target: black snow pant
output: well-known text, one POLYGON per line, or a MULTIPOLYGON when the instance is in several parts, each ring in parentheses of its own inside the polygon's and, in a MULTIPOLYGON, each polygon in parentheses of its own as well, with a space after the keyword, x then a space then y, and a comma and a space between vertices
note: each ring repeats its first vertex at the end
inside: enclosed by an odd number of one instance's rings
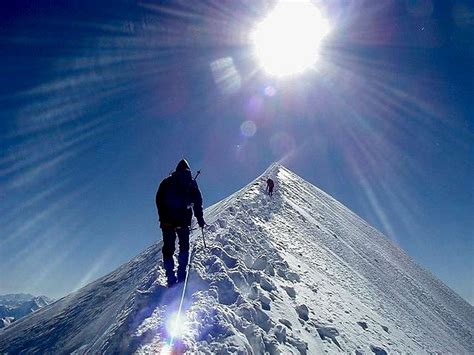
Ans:
POLYGON ((174 271, 174 261, 173 257, 175 250, 175 246, 176 236, 178 236, 179 242, 178 268, 177 273, 178 282, 182 282, 186 277, 186 272, 189 256, 189 239, 190 231, 188 226, 181 226, 183 227, 171 228, 162 227, 163 243, 162 251, 163 255, 163 264, 167 278, 169 283, 172 283, 176 281, 176 277, 174 271))

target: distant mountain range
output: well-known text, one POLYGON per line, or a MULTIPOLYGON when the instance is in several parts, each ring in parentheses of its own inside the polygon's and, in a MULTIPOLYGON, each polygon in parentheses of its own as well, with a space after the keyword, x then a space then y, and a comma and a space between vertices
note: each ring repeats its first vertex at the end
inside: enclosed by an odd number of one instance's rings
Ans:
POLYGON ((35 296, 30 294, 21 293, 17 294, 0 295, 0 328, 3 328, 9 325, 13 322, 53 302, 53 300, 46 296, 35 296))

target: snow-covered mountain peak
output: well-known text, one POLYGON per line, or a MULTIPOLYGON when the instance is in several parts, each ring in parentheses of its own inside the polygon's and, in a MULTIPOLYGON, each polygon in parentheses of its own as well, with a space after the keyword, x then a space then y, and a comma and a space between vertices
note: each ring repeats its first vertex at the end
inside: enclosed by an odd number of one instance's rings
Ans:
POLYGON ((271 164, 270 165, 265 171, 262 175, 268 175, 269 177, 273 177, 278 174, 279 171, 284 171, 288 173, 293 174, 292 172, 282 165, 282 164, 278 162, 275 162, 271 164))
POLYGON ((21 293, 17 294, 12 294, 0 295, 0 328, 3 328, 9 325, 13 322, 51 303, 51 299, 45 296, 34 296, 30 294, 21 293))
POLYGON ((18 293, 16 294, 10 294, 0 295, 0 304, 5 305, 11 306, 15 306, 28 301, 32 300, 35 296, 25 293, 18 293))
MULTIPOLYGON (((472 343, 474 311, 472 307, 430 274, 418 266, 399 248, 336 200, 279 164, 272 164, 264 173, 239 191, 205 210, 205 218, 209 225, 205 234, 207 249, 203 248, 202 236, 199 230, 194 231, 192 237, 192 267, 185 295, 181 328, 182 340, 173 342, 192 353, 219 354, 241 353, 310 354, 341 352, 361 354, 408 353, 473 353, 472 343), (265 194, 265 182, 269 176, 276 182, 273 198, 265 194)), ((170 323, 180 299, 179 289, 163 289, 164 277, 161 265, 161 243, 157 243, 118 269, 76 292, 13 324, 0 333, 0 352, 18 352, 22 350, 45 352, 149 353, 162 351, 171 336, 170 323), (153 295, 142 296, 136 289, 149 289, 154 291, 153 295)))

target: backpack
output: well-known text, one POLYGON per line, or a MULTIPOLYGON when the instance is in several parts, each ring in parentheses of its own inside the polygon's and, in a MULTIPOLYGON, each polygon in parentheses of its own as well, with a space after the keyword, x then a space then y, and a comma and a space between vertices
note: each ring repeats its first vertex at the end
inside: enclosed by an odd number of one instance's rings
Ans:
POLYGON ((162 198, 162 207, 168 210, 179 210, 188 209, 191 204, 191 190, 193 181, 191 175, 189 177, 177 174, 174 174, 163 180, 161 188, 163 193, 162 198))

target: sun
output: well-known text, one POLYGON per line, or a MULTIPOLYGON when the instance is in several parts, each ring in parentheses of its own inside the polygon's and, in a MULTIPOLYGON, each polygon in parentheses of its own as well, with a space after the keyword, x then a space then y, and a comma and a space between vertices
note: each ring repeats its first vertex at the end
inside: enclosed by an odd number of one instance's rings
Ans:
POLYGON ((299 73, 312 66, 316 63, 321 41, 329 31, 328 23, 323 17, 317 7, 309 1, 287 0, 279 2, 270 14, 259 23, 251 34, 251 40, 254 46, 255 52, 260 64, 267 73, 277 76, 287 76, 299 73))

